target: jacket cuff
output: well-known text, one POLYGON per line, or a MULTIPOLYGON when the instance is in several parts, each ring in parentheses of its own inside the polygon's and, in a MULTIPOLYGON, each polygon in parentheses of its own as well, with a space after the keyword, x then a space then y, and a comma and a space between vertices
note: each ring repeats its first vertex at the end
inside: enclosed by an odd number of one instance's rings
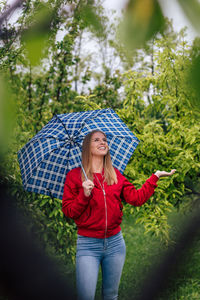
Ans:
POLYGON ((152 180, 150 181, 156 184, 159 179, 159 177, 154 174, 152 174, 150 178, 152 180))
POLYGON ((85 190, 81 189, 79 195, 80 199, 84 201, 83 202, 87 203, 92 197, 92 193, 91 192, 90 196, 85 196, 84 191, 85 190))

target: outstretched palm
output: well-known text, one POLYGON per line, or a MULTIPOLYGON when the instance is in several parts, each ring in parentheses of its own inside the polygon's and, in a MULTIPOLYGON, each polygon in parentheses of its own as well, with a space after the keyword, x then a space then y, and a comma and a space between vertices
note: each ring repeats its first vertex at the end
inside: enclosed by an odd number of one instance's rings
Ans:
POLYGON ((172 169, 170 172, 162 171, 158 171, 160 170, 156 171, 155 175, 159 177, 160 178, 161 177, 165 177, 173 175, 176 171, 176 169, 172 169))

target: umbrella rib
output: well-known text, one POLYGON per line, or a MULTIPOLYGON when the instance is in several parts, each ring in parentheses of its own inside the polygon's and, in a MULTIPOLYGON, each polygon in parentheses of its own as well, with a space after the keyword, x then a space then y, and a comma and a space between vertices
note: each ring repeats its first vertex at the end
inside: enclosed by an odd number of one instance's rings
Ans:
MULTIPOLYGON (((50 188, 48 187, 47 186, 46 190, 49 191, 49 195, 53 200, 54 198, 50 188)), ((66 158, 68 159, 69 157, 70 151, 72 147, 71 148, 71 144, 70 142, 70 147, 66 158)), ((60 147, 61 149, 65 144, 60 147)), ((67 163, 68 165, 68 161, 67 159, 67 163)), ((52 153, 54 150, 51 152, 52 153)), ((55 150, 56 150, 56 149, 55 148, 55 150)))
POLYGON ((43 139, 53 139, 59 141, 66 141, 66 139, 60 139, 53 136, 48 136, 42 135, 44 136, 38 136, 40 137, 36 136, 29 142, 34 141, 35 141, 43 139))
MULTIPOLYGON (((79 135, 82 129, 86 123, 87 120, 90 119, 95 119, 96 117, 101 115, 104 114, 104 111, 99 111, 92 117, 90 116, 85 119, 80 128, 75 136, 79 135)), ((133 138, 129 137, 125 137, 120 135, 112 135, 111 133, 107 133, 107 136, 110 135, 114 137, 122 138, 127 139, 133 139, 133 138)), ((138 138, 134 136, 134 137, 135 140, 139 142, 138 138)), ((107 110, 113 111, 112 109, 104 109, 107 110)), ((134 135, 130 129, 129 129, 131 134, 133 134, 134 135)))
MULTIPOLYGON (((131 139, 132 141, 133 138, 128 136, 127 137, 120 135, 113 135, 112 133, 108 133, 105 135, 110 136, 117 138, 115 137, 125 139, 131 139)), ((134 136, 134 140, 135 139, 138 140, 138 138, 134 136)))
MULTIPOLYGON (((29 175, 29 176, 26 181, 25 184, 27 184, 29 180, 36 168, 39 168, 37 167, 41 165, 40 164, 43 162, 43 158, 39 163, 32 171, 29 175)), ((63 145, 60 146, 59 144, 59 147, 51 150, 47 155, 49 155, 53 153, 55 151, 64 147, 67 143, 66 140, 63 145)), ((71 147, 71 143, 68 145, 70 146, 69 151, 70 153, 71 147)), ((40 140, 40 138, 35 139, 38 140, 40 140)), ((45 156, 44 157, 45 159, 45 156)))
POLYGON ((90 116, 85 119, 82 124, 80 128, 75 136, 79 135, 82 129, 86 123, 87 120, 89 119, 93 119, 100 115, 104 113, 105 112, 100 112, 96 113, 93 117, 90 116))
POLYGON ((55 115, 55 117, 59 122, 60 120, 60 122, 63 126, 67 134, 69 139, 70 139, 70 136, 64 124, 60 118, 59 119, 58 115, 55 115))
MULTIPOLYGON (((56 115, 55 114, 55 118, 59 121, 60 121, 60 122, 63 126, 67 134, 69 139, 70 139, 70 136, 64 124, 60 118, 56 115)), ((88 179, 84 169, 82 165, 82 163, 80 160, 81 167, 82 169, 86 180, 88 179)), ((79 134, 84 125, 85 122, 84 121, 80 129, 77 134, 79 134)), ((70 150, 72 149, 72 146, 70 142, 70 146, 68 154, 69 157, 70 150)), ((80 147, 78 143, 75 141, 73 142, 79 146, 77 147, 80 147)), ((49 190, 50 192, 50 189, 49 190)))

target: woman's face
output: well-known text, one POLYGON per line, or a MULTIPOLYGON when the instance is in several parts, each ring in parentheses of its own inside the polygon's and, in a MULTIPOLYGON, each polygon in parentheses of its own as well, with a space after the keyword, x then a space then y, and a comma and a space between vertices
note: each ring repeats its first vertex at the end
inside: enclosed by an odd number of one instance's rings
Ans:
POLYGON ((107 142, 107 140, 104 134, 100 132, 97 132, 92 135, 90 147, 91 153, 94 156, 105 156, 107 153, 109 149, 107 142))

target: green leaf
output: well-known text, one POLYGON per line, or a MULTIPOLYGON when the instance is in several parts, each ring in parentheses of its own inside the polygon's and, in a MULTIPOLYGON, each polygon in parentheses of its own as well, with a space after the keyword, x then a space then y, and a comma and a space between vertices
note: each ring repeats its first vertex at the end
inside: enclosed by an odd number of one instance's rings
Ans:
POLYGON ((49 36, 50 28, 53 16, 53 12, 51 8, 46 4, 40 3, 40 4, 35 10, 35 12, 34 19, 32 19, 28 28, 22 32, 21 40, 25 47, 27 52, 27 56, 29 60, 31 65, 33 66, 37 65, 40 61, 43 56, 44 58, 44 49, 46 45, 47 47, 47 40, 49 36))
POLYGON ((193 26, 199 31, 200 31, 200 24, 199 20, 200 12, 200 4, 198 0, 189 0, 191 1, 183 0, 178 0, 179 3, 184 11, 184 12, 193 26))
POLYGON ((162 32, 165 24, 163 15, 159 5, 158 1, 154 0, 129 0, 124 17, 124 20, 120 27, 120 35, 122 40, 128 47, 132 48, 136 48, 141 47, 158 32, 162 32))
POLYGON ((40 202, 40 207, 44 206, 48 201, 48 199, 43 199, 41 203, 40 202))

